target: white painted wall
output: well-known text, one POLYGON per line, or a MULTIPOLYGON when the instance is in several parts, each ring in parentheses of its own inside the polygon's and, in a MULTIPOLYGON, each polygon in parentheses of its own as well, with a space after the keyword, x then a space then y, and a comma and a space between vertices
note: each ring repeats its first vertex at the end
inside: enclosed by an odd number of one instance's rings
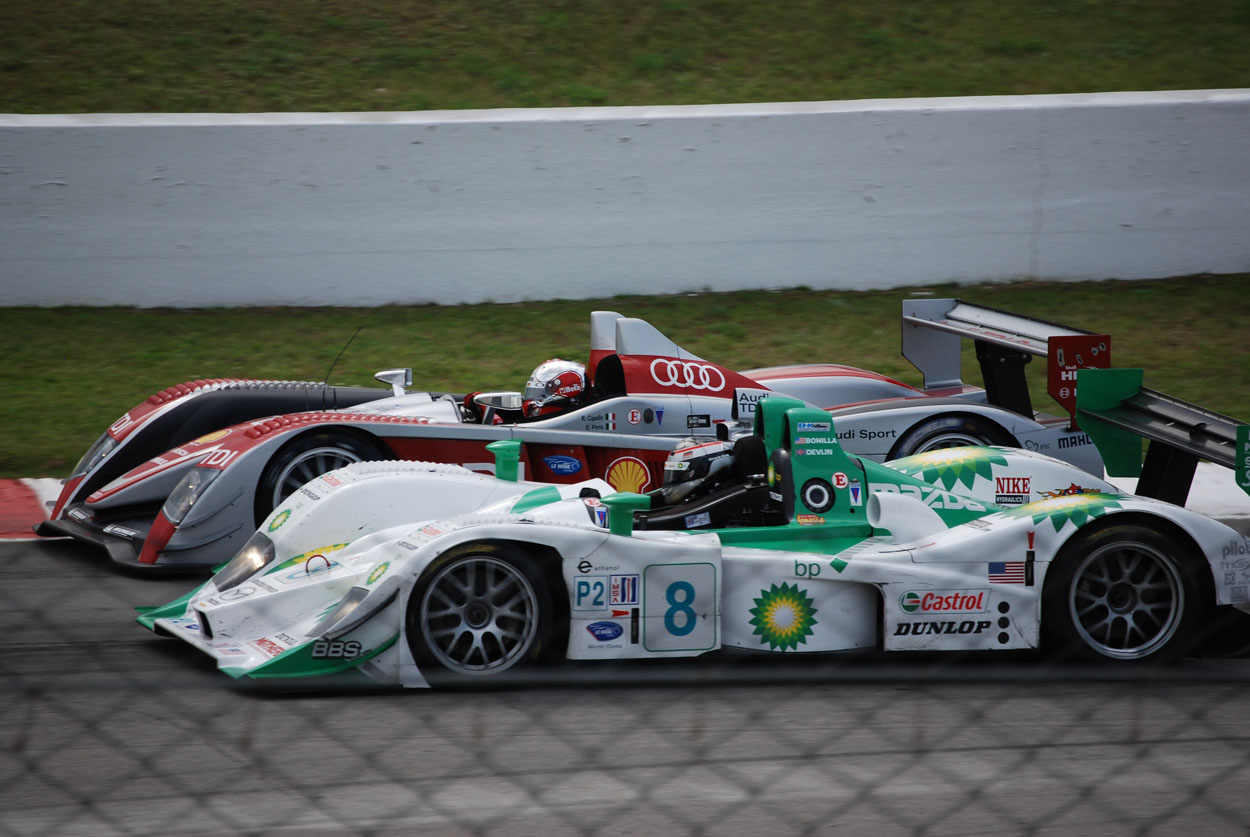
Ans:
POLYGON ((0 116, 0 305, 204 305, 449 303, 793 286, 863 289, 958 280, 1137 278, 1250 270, 1250 90, 706 106, 342 114, 0 116))

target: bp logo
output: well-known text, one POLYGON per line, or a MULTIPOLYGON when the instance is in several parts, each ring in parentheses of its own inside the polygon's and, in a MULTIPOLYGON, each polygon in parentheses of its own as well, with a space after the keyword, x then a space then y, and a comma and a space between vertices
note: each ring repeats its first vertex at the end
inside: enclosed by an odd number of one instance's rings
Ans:
POLYGON ((773 463, 769 463, 767 471, 767 483, 770 487, 775 485, 776 481, 776 470, 773 463))
POLYGON ((797 649, 798 644, 805 644, 807 637, 813 634, 812 626, 817 623, 814 617, 817 612, 806 592, 795 585, 784 583, 779 586, 775 584, 768 590, 762 590, 760 597, 754 599, 756 606, 749 611, 753 616, 748 622, 755 627, 754 634, 761 637, 760 644, 769 644, 769 650, 797 649))
POLYGON ((375 568, 368 577, 367 583, 371 585, 384 575, 387 571, 389 567, 389 562, 384 562, 375 568))
POLYGON ((281 511, 268 525, 268 531, 271 532, 275 531, 283 525, 289 518, 291 513, 289 509, 281 511))
POLYGON ((900 606, 901 610, 907 613, 913 613, 918 611, 921 606, 921 598, 916 592, 906 592, 900 598, 900 606))

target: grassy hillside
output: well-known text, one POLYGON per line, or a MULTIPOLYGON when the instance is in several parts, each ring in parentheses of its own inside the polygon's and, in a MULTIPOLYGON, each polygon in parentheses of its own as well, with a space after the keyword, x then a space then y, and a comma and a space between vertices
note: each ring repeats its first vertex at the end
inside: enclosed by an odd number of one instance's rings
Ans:
POLYGON ((336 0, 108 0, 61 0, 49 3, 0 3, 0 112, 160 112, 337 111, 702 103, 1250 87, 1250 1, 1210 0, 1199 5, 1181 0, 789 0, 778 4, 749 0, 428 0, 374 0, 366 4, 336 0))

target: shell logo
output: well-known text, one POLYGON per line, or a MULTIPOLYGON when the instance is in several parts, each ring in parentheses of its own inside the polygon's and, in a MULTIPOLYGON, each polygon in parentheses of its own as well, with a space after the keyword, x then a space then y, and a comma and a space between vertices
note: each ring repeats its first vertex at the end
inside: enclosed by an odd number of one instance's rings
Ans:
POLYGON ((190 444, 202 445, 217 441, 229 435, 231 431, 229 428, 217 431, 211 432, 192 441, 190 444))
POLYGON ((649 469, 642 461, 634 457, 620 457, 611 463, 606 471, 605 478, 617 491, 642 493, 649 485, 651 480, 649 469))

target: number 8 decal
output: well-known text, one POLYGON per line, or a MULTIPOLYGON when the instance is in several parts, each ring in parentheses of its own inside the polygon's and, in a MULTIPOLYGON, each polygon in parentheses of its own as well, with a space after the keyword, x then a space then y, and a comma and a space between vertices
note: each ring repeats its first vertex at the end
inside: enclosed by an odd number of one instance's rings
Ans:
POLYGON ((719 647, 719 598, 718 565, 709 561, 676 564, 655 564, 647 566, 643 573, 643 647, 652 652, 696 652, 719 647))

